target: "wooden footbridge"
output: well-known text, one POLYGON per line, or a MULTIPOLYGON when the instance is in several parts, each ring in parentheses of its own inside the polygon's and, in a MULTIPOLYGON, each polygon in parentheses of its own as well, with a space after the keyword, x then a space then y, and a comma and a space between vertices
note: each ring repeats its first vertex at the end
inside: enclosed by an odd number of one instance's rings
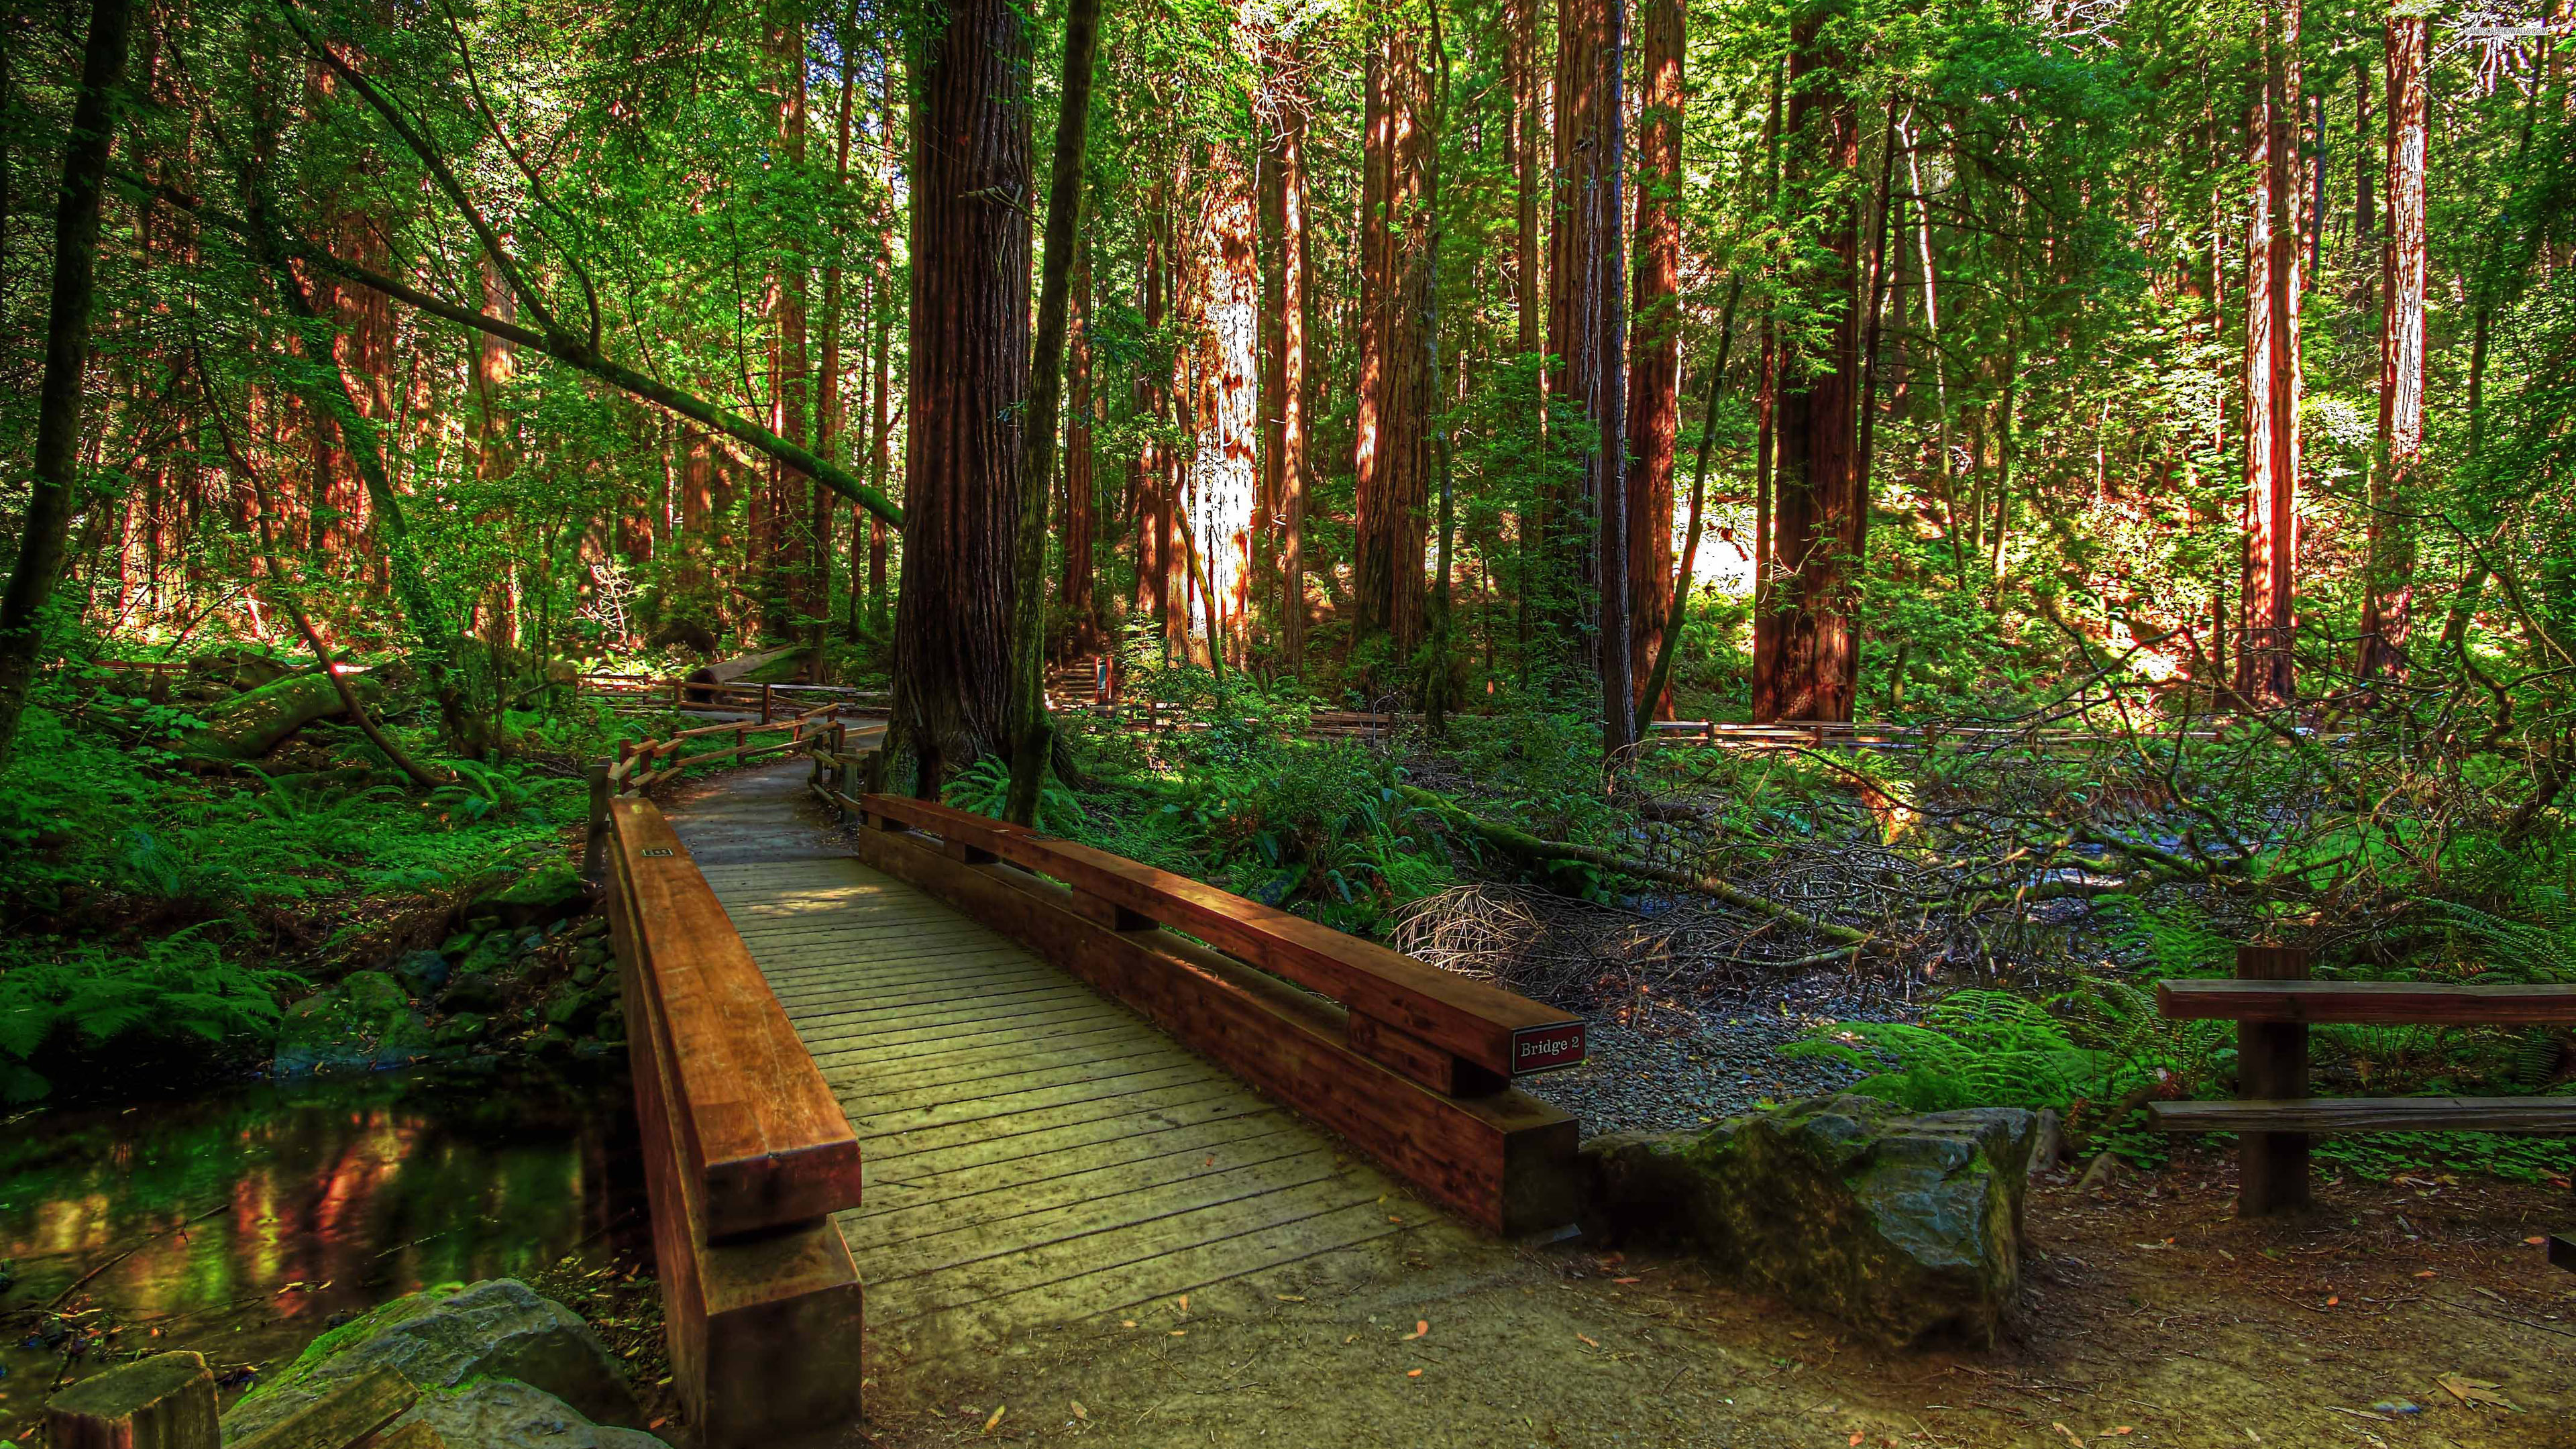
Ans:
POLYGON ((1324 1265, 1427 1227, 1427 1201, 1484 1233, 1516 1237, 1563 1228, 1577 1211, 1576 1122, 1513 1088, 1514 1078, 1582 1060, 1581 1019, 1185 878, 1016 826, 867 788, 876 752, 826 705, 798 719, 747 727, 710 760, 784 756, 665 810, 638 790, 677 776, 680 741, 646 747, 594 772, 593 853, 609 888, 676 1381, 708 1445, 764 1444, 855 1420, 862 1381, 893 1350, 991 1338, 1324 1265), (865 828, 837 833, 813 823, 813 807, 865 828))

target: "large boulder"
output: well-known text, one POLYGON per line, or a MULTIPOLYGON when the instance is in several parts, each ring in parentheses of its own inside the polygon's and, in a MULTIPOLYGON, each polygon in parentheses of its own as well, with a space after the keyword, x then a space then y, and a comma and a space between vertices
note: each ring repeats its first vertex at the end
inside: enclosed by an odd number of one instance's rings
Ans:
POLYGON ((425 1422, 447 1445, 480 1449, 669 1449, 663 1440, 637 1429, 597 1425, 556 1396, 510 1378, 483 1378, 454 1391, 431 1391, 390 1426, 393 1430, 413 1421, 425 1422))
POLYGON ((290 1077, 329 1071, 369 1071, 407 1065, 427 1058, 434 1043, 425 1019, 412 1008, 402 986, 386 973, 375 971, 353 972, 337 986, 289 1007, 280 1022, 274 1065, 277 1076, 290 1077))
MULTIPOLYGON (((597 1435, 591 1424, 633 1425, 641 1419, 638 1403, 616 1359, 582 1319, 511 1278, 408 1294, 320 1337, 283 1373, 259 1387, 224 1417, 227 1439, 238 1439, 267 1428, 343 1380, 379 1365, 393 1369, 427 1396, 411 1414, 431 1419, 454 1445, 521 1442, 448 1429, 448 1419, 498 1424, 563 1423, 597 1435), (493 1396, 474 1393, 506 1379, 530 1392, 493 1396)), ((561 1449, 596 1443, 605 1446, 655 1442, 640 1436, 547 1438, 541 1430, 524 1437, 561 1449)))
POLYGON ((1876 1098, 1840 1094, 1723 1121, 1691 1133, 1610 1135, 1583 1144, 1591 1190, 1589 1227, 1614 1239, 1680 1241, 1695 1247, 1715 1271, 1796 1304, 1837 1316, 1893 1347, 1992 1346, 2017 1297, 2020 1266, 2020 1230, 2033 1116, 2017 1109, 1981 1109, 1916 1115, 1876 1098))

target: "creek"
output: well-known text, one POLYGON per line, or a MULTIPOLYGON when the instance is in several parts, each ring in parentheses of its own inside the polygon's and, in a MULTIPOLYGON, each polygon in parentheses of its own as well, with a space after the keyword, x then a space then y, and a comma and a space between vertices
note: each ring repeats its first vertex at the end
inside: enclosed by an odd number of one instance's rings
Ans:
POLYGON ((393 1073, 241 1087, 192 1099, 17 1113, 0 1121, 0 1282, 0 1372, 0 1440, 26 1443, 45 1402, 62 1384, 137 1354, 179 1347, 204 1352, 231 1397, 258 1372, 282 1367, 326 1328, 422 1285, 504 1276, 533 1277, 581 1254, 607 1261, 610 1241, 641 1224, 641 1185, 624 1082, 606 1070, 575 1076, 544 1073, 393 1073))

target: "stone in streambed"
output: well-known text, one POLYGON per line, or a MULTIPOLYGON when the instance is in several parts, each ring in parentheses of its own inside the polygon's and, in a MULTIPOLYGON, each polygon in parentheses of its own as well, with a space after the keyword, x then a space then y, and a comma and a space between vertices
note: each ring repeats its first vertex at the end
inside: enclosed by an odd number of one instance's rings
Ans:
POLYGON ((282 1077, 309 1075, 316 1072, 377 1070, 410 1064, 428 1057, 433 1043, 426 1021, 412 1009, 403 987, 383 971, 353 972, 336 987, 294 1004, 281 1019, 273 1068, 282 1077))
POLYGON ((427 1290, 392 1301, 317 1339, 291 1367, 253 1392, 224 1417, 225 1438, 236 1441, 275 1424, 342 1381, 374 1367, 390 1367, 427 1396, 409 1415, 429 1418, 445 1432, 444 1416, 520 1425, 556 1423, 560 1430, 532 1428, 524 1440, 447 1431, 453 1445, 543 1442, 557 1449, 651 1443, 642 1437, 602 1438, 593 1423, 633 1424, 641 1417, 637 1401, 612 1353, 580 1318, 514 1279, 497 1279, 460 1287, 427 1290), (524 1391, 483 1398, 505 1380, 524 1391))
POLYGON ((1992 1345, 2018 1294, 2022 1206, 2034 1119, 2019 1109, 1982 1109, 1915 1115, 1879 1099, 1845 1094, 1730 1119, 1691 1133, 1610 1135, 1583 1144, 1592 1197, 1588 1227, 1615 1238, 1690 1243, 1719 1275, 1845 1320, 1891 1346, 1992 1345))
POLYGON ((452 973, 451 964, 442 953, 432 950, 417 950, 403 954, 390 963, 390 970, 414 995, 424 997, 435 996, 447 983, 452 973))

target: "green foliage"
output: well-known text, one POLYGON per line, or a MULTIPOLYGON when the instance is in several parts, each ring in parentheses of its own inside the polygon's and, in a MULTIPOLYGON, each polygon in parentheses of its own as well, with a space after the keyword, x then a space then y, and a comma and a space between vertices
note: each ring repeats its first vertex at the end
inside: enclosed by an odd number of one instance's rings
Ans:
MULTIPOLYGON (((997 756, 987 756, 955 775, 943 789, 944 804, 995 819, 1002 818, 1009 791, 1010 762, 997 756)), ((1057 780, 1050 769, 1041 785, 1035 827, 1046 833, 1067 836, 1079 831, 1085 819, 1081 802, 1057 780)))
POLYGON ((2078 1096, 2098 1087, 2121 1064, 2110 1054, 2081 1047, 2043 1006, 2010 992, 1969 989, 1953 992, 1926 1010, 1920 1023, 1844 1022, 1816 1029, 1808 1040, 1783 1048, 1785 1054, 1828 1059, 1875 1072, 1849 1089, 1920 1111, 1939 1111, 1978 1106, 2070 1107, 2078 1096))
POLYGON ((132 952, 54 939, 0 943, 0 1100, 23 1101, 46 1095, 51 1087, 30 1062, 49 1042, 66 1035, 90 1049, 137 1038, 191 1036, 219 1044, 231 1036, 266 1033, 279 1016, 278 994, 306 984, 290 972, 246 965, 225 958, 213 945, 206 927, 196 925, 149 942, 132 952))
POLYGON ((2103 898, 2099 904, 2112 926, 2110 940, 2148 979, 2179 979, 2224 974, 2231 969, 2236 943, 2219 931, 2199 904, 2184 898, 2160 909, 2132 896, 2118 895, 2103 898))
POLYGON ((546 812, 547 782, 536 781, 509 767, 492 767, 460 759, 443 762, 455 776, 455 781, 432 792, 427 804, 449 822, 470 824, 541 816, 546 812))

